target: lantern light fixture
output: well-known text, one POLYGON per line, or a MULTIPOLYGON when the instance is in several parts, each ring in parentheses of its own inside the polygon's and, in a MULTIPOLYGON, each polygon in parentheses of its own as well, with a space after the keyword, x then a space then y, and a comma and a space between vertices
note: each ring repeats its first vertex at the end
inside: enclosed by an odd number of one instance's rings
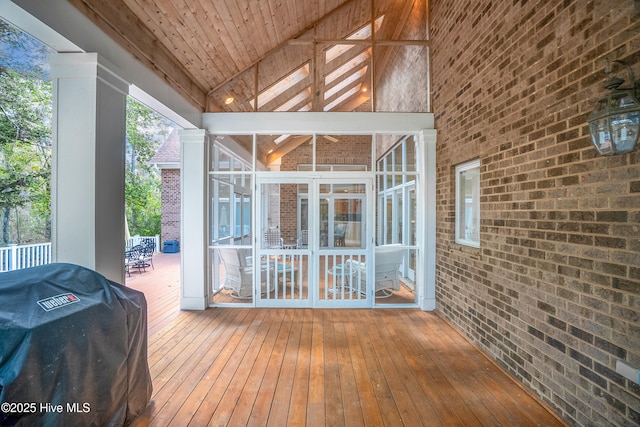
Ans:
MULTIPOLYGON (((592 142, 597 150, 601 155, 614 155, 633 151, 637 143, 640 126, 640 102, 639 98, 640 88, 640 81, 635 81, 631 68, 621 60, 615 60, 611 62, 626 66, 629 81, 628 86, 622 87, 625 80, 618 77, 609 78, 603 86, 610 90, 609 94, 598 101, 595 108, 590 114, 587 119, 592 142)), ((606 74, 612 73, 610 64, 605 69, 606 74)))

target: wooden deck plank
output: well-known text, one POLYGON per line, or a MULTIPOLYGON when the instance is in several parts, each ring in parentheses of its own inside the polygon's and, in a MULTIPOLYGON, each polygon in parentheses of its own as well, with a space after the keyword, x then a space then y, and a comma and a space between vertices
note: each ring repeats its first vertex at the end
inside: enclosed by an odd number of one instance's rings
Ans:
MULTIPOLYGON (((230 425, 249 425, 249 421, 254 410, 257 397, 268 367, 268 362, 277 341, 283 318, 285 311, 271 311, 270 324, 259 352, 253 365, 241 394, 237 401, 235 408, 229 422, 230 425)), ((264 414, 257 410, 260 414, 256 417, 264 420, 264 414)))
MULTIPOLYGON (((409 390, 406 377, 403 377, 403 369, 407 365, 404 365, 397 360, 397 354, 394 348, 393 336, 382 324, 377 327, 366 328, 368 333, 382 371, 394 401, 398 409, 401 421, 405 425, 419 425, 423 422, 419 408, 414 403, 411 397, 411 390, 409 390)), ((377 316, 373 316, 367 315, 367 323, 378 321, 377 316)))
POLYGON ((324 319, 323 324, 328 326, 323 327, 324 368, 325 404, 325 419, 326 425, 335 426, 345 425, 345 418, 341 386, 342 382, 340 376, 340 362, 338 358, 335 331, 335 319, 333 311, 323 310, 323 315, 324 319))
POLYGON ((359 323, 361 318, 359 311, 349 311, 343 315, 346 321, 344 323, 351 360, 354 373, 355 383, 357 387, 359 399, 365 425, 383 425, 381 410, 378 404, 373 386, 372 381, 368 374, 368 369, 366 365, 363 352, 358 339, 359 332, 355 325, 359 323))
MULTIPOLYGON (((211 357, 224 346, 224 340, 220 339, 217 347, 211 348, 210 344, 223 334, 225 330, 212 328, 213 320, 223 322, 227 316, 217 316, 209 323, 204 323, 201 327, 210 333, 202 333, 202 338, 190 340, 189 345, 180 349, 179 356, 174 359, 172 369, 165 369, 158 377, 158 390, 154 392, 153 400, 158 410, 152 417, 153 425, 165 426, 169 424, 188 397, 206 374, 210 366, 210 359, 206 358, 208 350, 211 350, 211 357)), ((229 338, 233 337, 232 333, 229 338)))
MULTIPOLYGON (((270 318, 274 313, 264 310, 261 314, 252 324, 252 327, 255 332, 252 336, 250 331, 246 334, 246 338, 249 344, 242 352, 241 357, 238 363, 233 365, 228 365, 225 370, 236 369, 229 373, 229 380, 227 384, 222 383, 220 401, 210 420, 209 425, 218 425, 222 422, 228 422, 234 411, 241 394, 247 383, 251 370, 257 361, 257 357, 271 326, 270 318)), ((265 418, 270 415, 264 414, 265 418)))
POLYGON ((266 366, 264 371, 264 375, 260 382, 256 397, 254 406, 251 412, 247 425, 255 426, 266 425, 266 421, 270 419, 270 413, 272 409, 272 404, 276 388, 278 377, 282 368, 282 359, 286 342, 286 338, 289 333, 289 326, 291 313, 287 310, 283 310, 279 317, 280 321, 274 343, 268 355, 265 355, 266 366))
POLYGON ((384 344, 386 351, 389 352, 389 357, 395 367, 398 380, 402 382, 421 420, 421 424, 432 426, 445 426, 437 415, 437 411, 428 397, 422 390, 418 380, 404 357, 405 349, 402 338, 405 334, 402 327, 400 313, 394 310, 390 310, 387 314, 380 325, 380 329, 385 328, 379 332, 384 344))
POLYGON ((355 323, 357 331, 358 340, 360 344, 361 350, 371 383, 380 411, 384 425, 402 425, 402 418, 388 382, 383 371, 374 343, 369 335, 369 331, 376 327, 375 323, 377 319, 371 320, 368 315, 374 313, 366 311, 359 316, 359 321, 355 323))
POLYGON ((432 360, 431 354, 439 349, 420 346, 415 336, 423 332, 419 329, 407 334, 410 326, 407 314, 403 312, 394 317, 393 321, 386 320, 387 326, 393 330, 396 337, 396 347, 402 356, 409 369, 408 373, 413 374, 420 387, 421 391, 434 409, 433 416, 433 421, 440 420, 445 426, 462 425, 462 421, 455 412, 448 407, 449 403, 440 389, 440 385, 446 381, 446 376, 441 367, 432 360))
POLYGON ((354 373, 352 356, 349 350, 348 343, 348 339, 345 326, 347 319, 344 312, 334 312, 334 321, 333 325, 335 332, 335 341, 336 351, 339 362, 339 373, 341 396, 344 414, 344 418, 349 426, 358 427, 364 426, 364 420, 356 383, 356 379, 354 373))
POLYGON ((216 308, 203 311, 180 311, 174 287, 162 285, 162 257, 154 270, 137 276, 133 287, 144 290, 148 303, 148 356, 154 389, 152 400, 145 412, 132 423, 133 427, 177 425, 326 426, 450 426, 479 425, 560 426, 565 425, 434 312, 427 313, 414 309, 384 309, 364 310, 216 308))
POLYGON ((166 425, 182 425, 182 420, 191 418, 198 408, 200 403, 206 398, 206 393, 202 393, 198 386, 205 376, 212 363, 222 351, 225 345, 233 335, 233 330, 220 328, 212 330, 207 339, 192 353, 191 357, 199 362, 191 369, 189 375, 180 385, 175 391, 167 403, 163 407, 160 415, 154 419, 154 423, 166 425))
POLYGON ((254 339, 258 334, 259 328, 267 313, 263 310, 253 310, 242 309, 247 315, 244 323, 236 325, 236 332, 227 346, 232 350, 222 357, 217 358, 212 364, 208 373, 213 380, 207 381, 211 385, 207 398, 201 405, 189 424, 196 426, 202 426, 210 424, 216 425, 225 424, 229 420, 224 418, 226 408, 225 393, 234 380, 236 374, 240 375, 238 380, 243 381, 242 376, 245 372, 244 365, 251 362, 244 360, 244 355, 249 351, 254 339), (221 402, 223 403, 222 413, 216 418, 216 412, 221 402))
MULTIPOLYGON (((179 411, 185 417, 189 415, 193 418, 196 413, 204 413, 207 411, 201 409, 202 405, 206 408, 208 403, 217 402, 217 396, 213 396, 209 394, 210 390, 214 383, 218 375, 224 367, 224 365, 234 351, 241 334, 237 334, 237 329, 230 325, 234 324, 241 325, 248 313, 244 311, 237 311, 230 316, 236 316, 236 318, 218 318, 220 323, 212 325, 213 328, 223 330, 225 335, 204 345, 211 346, 216 355, 215 358, 209 360, 205 371, 197 385, 192 390, 188 397, 176 395, 169 397, 180 402, 184 402, 179 411), (226 324, 228 328, 220 328, 220 324, 226 324)), ((171 417, 175 418, 179 425, 182 419, 178 418, 178 414, 168 413, 171 407, 158 409, 154 415, 152 425, 164 425, 163 422, 171 417)), ((155 402, 155 396, 151 399, 155 402)))
POLYGON ((313 310, 311 348, 311 357, 309 381, 309 388, 307 406, 307 416, 305 425, 312 427, 325 425, 325 411, 324 356, 324 339, 323 322, 324 310, 313 310))
POLYGON ((301 310, 303 315, 299 342, 299 346, 294 373, 292 388, 292 396, 288 415, 287 426, 303 425, 307 417, 307 402, 309 390, 309 384, 311 359, 312 323, 313 310, 309 309, 301 310))
POLYGON ((300 348, 300 338, 302 330, 301 322, 303 314, 298 310, 291 310, 291 317, 288 336, 287 343, 282 356, 282 365, 277 379, 277 383, 270 412, 268 425, 279 426, 286 425, 291 401, 295 376, 295 369, 292 368, 296 365, 300 348))

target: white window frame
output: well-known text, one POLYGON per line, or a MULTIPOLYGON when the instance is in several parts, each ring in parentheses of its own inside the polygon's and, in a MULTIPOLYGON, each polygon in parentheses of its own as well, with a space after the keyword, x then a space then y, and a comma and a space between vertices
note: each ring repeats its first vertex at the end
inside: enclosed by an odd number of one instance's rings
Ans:
POLYGON ((455 243, 478 248, 480 247, 480 160, 476 159, 456 166, 455 169, 455 243), (469 184, 472 188, 466 188, 469 184), (463 200, 465 194, 468 196, 463 200), (467 200, 470 195, 471 199, 467 200))

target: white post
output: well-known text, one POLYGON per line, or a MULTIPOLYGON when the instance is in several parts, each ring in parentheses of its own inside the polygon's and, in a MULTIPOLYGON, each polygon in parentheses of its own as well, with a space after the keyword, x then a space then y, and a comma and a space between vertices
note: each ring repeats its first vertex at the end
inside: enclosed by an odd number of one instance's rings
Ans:
POLYGON ((113 281, 124 283, 124 176, 126 97, 129 86, 113 72, 113 67, 95 53, 68 53, 49 56, 53 86, 53 141, 54 145, 52 173, 52 249, 54 262, 68 262, 81 265, 97 271, 113 281))
POLYGON ((8 245, 9 249, 9 270, 18 270, 17 253, 18 253, 17 249, 18 245, 16 244, 10 244, 8 245))
POLYGON ((419 159, 421 170, 422 201, 420 205, 421 211, 418 216, 425 219, 419 223, 422 228, 420 236, 422 243, 421 262, 417 263, 421 270, 421 274, 423 286, 421 291, 419 305, 422 310, 429 311, 436 309, 436 274, 435 270, 436 264, 436 131, 432 129, 423 129, 419 135, 420 148, 419 153, 419 159))
POLYGON ((204 129, 180 130, 181 154, 181 236, 180 243, 181 265, 181 309, 202 310, 208 306, 208 284, 207 275, 208 270, 207 207, 207 193, 208 163, 207 158, 209 135, 204 129))

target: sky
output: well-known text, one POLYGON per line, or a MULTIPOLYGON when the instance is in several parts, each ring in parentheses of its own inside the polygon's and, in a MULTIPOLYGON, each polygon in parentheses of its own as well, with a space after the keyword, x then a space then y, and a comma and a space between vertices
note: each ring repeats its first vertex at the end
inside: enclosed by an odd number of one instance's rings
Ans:
POLYGON ((5 21, 0 19, 0 68, 10 68, 20 72, 35 72, 47 80, 49 67, 45 58, 50 49, 36 39, 14 27, 5 21))

